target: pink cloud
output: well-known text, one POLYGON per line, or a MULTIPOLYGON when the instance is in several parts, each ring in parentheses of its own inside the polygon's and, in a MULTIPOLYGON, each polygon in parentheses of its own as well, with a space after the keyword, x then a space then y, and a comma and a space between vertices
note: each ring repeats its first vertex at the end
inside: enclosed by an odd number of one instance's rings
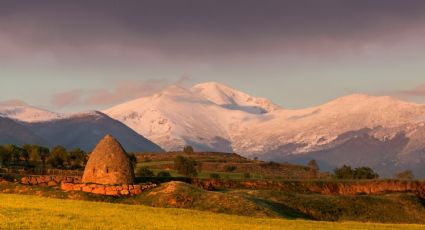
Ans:
MULTIPOLYGON (((97 106, 110 105, 142 97, 151 95, 170 85, 170 83, 164 80, 149 80, 145 81, 124 81, 117 84, 111 89, 107 89, 103 88, 88 90, 79 89, 58 93, 53 96, 51 101, 52 105, 58 108, 63 108, 69 106, 81 105, 92 106, 97 106)), ((174 84, 183 86, 190 81, 190 77, 187 75, 182 75, 174 84)))
POLYGON ((421 84, 411 89, 403 90, 401 90, 393 92, 393 93, 395 96, 404 97, 425 97, 425 84, 421 84))
POLYGON ((53 95, 52 100, 52 104, 57 107, 60 108, 77 104, 80 104, 82 101, 83 90, 71 90, 71 91, 63 92, 53 95))

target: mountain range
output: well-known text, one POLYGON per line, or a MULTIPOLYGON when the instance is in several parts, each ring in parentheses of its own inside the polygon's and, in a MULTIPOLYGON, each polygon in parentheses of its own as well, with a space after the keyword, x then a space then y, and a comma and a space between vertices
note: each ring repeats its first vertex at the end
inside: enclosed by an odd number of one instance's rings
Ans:
POLYGON ((291 109, 283 108, 266 99, 254 97, 222 84, 210 82, 196 85, 190 88, 170 86, 150 96, 136 99, 102 111, 71 115, 55 113, 39 109, 20 103, 0 105, 0 114, 6 122, 15 122, 21 135, 27 130, 33 141, 44 141, 91 148, 92 144, 85 144, 85 140, 90 143, 106 132, 114 132, 119 133, 118 139, 125 139, 131 136, 128 146, 133 143, 131 151, 142 151, 141 146, 150 146, 144 151, 179 150, 185 145, 192 145, 196 150, 203 151, 235 152, 247 157, 272 161, 304 163, 314 158, 325 171, 344 164, 355 166, 371 166, 383 176, 391 176, 398 171, 412 169, 417 177, 425 177, 425 109, 425 105, 407 102, 386 96, 373 96, 362 94, 355 94, 339 98, 319 106, 303 109, 291 109), (119 132, 111 127, 119 127, 119 132))

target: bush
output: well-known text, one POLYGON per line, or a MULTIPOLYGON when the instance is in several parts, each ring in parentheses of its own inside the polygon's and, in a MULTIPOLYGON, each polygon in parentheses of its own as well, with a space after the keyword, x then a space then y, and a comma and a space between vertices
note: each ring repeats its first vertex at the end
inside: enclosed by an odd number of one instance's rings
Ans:
POLYGON ((337 168, 334 170, 335 178, 340 179, 375 179, 379 178, 379 175, 370 168, 368 167, 363 167, 355 168, 354 171, 351 167, 351 166, 344 165, 340 168, 337 168))
POLYGON ((145 177, 153 177, 154 175, 153 171, 151 170, 147 167, 140 167, 142 168, 138 168, 136 173, 138 176, 145 177))
POLYGON ((220 175, 216 173, 211 173, 210 176, 211 179, 220 179, 220 175))
POLYGON ((317 164, 316 160, 312 159, 314 160, 310 160, 307 165, 308 165, 309 171, 308 170, 309 178, 317 178, 318 173, 320 169, 319 168, 318 164, 317 164))
POLYGON ((194 159, 186 157, 181 156, 177 156, 174 162, 174 167, 177 172, 185 176, 192 177, 196 177, 198 174, 197 168, 198 164, 194 159))
POLYGON ((406 170, 401 172, 400 172, 395 175, 396 178, 403 180, 413 180, 415 178, 413 172, 410 170, 406 170))
POLYGON ((195 153, 194 152, 194 151, 193 147, 188 145, 189 146, 185 146, 183 150, 184 153, 189 154, 195 153))
POLYGON ((229 165, 225 166, 225 171, 228 172, 233 172, 238 168, 236 166, 232 165, 229 165))
POLYGON ((245 175, 243 175, 245 179, 250 179, 251 178, 251 174, 247 172, 245 173, 243 174, 245 175))
POLYGON ((172 177, 170 173, 166 171, 161 171, 157 173, 157 177, 172 177))

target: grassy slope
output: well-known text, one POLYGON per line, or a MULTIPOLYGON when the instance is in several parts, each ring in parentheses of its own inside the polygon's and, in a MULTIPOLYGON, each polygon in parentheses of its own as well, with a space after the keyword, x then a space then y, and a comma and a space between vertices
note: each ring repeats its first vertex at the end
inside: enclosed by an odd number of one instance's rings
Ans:
POLYGON ((84 201, 64 200, 22 195, 4 194, 0 194, 0 228, 49 229, 170 229, 201 229, 205 230, 210 229, 331 229, 335 230, 342 229, 423 229, 423 226, 417 225, 394 225, 372 224, 355 223, 351 222, 343 223, 337 223, 302 221, 291 221, 287 220, 254 218, 245 217, 179 209, 152 208, 152 207, 90 202, 84 201))
POLYGON ((365 222, 370 221, 384 223, 418 223, 425 224, 425 208, 421 200, 413 194, 399 194, 399 193, 380 195, 346 195, 334 196, 330 195, 308 194, 287 193, 279 191, 261 190, 234 190, 227 193, 241 196, 253 201, 269 210, 273 210, 278 214, 289 217, 329 221, 361 221, 365 222))

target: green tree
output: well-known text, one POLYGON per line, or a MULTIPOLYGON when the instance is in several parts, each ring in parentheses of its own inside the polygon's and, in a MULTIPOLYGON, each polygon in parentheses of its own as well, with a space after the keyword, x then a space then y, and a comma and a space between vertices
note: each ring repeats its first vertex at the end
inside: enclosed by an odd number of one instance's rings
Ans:
POLYGON ((178 155, 174 161, 174 167, 177 172, 185 176, 192 177, 196 177, 198 174, 197 167, 198 163, 193 159, 188 157, 179 156, 178 155))
POLYGON ((12 161, 14 163, 12 164, 17 164, 19 162, 20 158, 20 153, 21 151, 19 147, 15 145, 11 144, 9 144, 5 146, 5 150, 8 154, 10 158, 9 159, 9 165, 12 161))
POLYGON ((131 153, 132 154, 128 154, 129 160, 133 167, 134 168, 136 168, 137 162, 137 158, 135 154, 131 153))
POLYGON ((413 180, 415 177, 412 171, 410 170, 404 170, 406 171, 402 171, 396 174, 395 177, 402 180, 413 180))
POLYGON ((226 165, 224 169, 225 169, 226 172, 234 172, 237 168, 237 166, 233 165, 226 165))
POLYGON ((318 164, 317 164, 316 160, 313 159, 309 161, 308 164, 307 163, 309 169, 308 173, 310 178, 317 178, 318 173, 320 169, 319 168, 318 164))
POLYGON ((147 167, 142 167, 138 168, 136 173, 138 176, 145 177, 153 177, 154 175, 153 171, 151 170, 147 167))
POLYGON ((29 161, 33 162, 37 162, 41 161, 41 156, 40 151, 41 147, 36 145, 24 145, 23 148, 28 152, 29 156, 29 161))
POLYGON ((183 152, 187 154, 193 154, 194 152, 194 150, 192 146, 188 145, 183 148, 183 152))
POLYGON ((57 168, 62 168, 65 166, 65 162, 68 162, 69 158, 69 156, 66 150, 63 146, 55 146, 51 151, 51 153, 47 161, 54 167, 57 168))
POLYGON ((220 175, 217 173, 212 173, 208 176, 212 179, 220 179, 220 175))
POLYGON ((43 147, 39 147, 39 151, 42 164, 43 167, 45 167, 47 161, 50 157, 50 152, 49 148, 43 147))
POLYGON ((354 170, 350 167, 352 166, 343 165, 343 166, 339 168, 335 168, 334 171, 335 178, 340 179, 354 179, 354 170))
POLYGON ((76 148, 69 151, 68 164, 71 168, 72 169, 78 169, 83 167, 84 164, 85 166, 86 156, 87 154, 82 150, 80 148, 76 148))
POLYGON ((9 165, 11 156, 9 152, 8 152, 4 146, 0 146, 0 167, 1 167, 9 165))
POLYGON ((163 177, 167 178, 171 177, 171 174, 169 172, 165 171, 161 171, 157 173, 157 177, 163 177))
POLYGON ((379 176, 374 170, 369 167, 360 167, 354 169, 354 171, 351 167, 351 166, 344 165, 340 168, 336 168, 334 171, 335 177, 338 179, 375 179, 379 178, 379 176))
POLYGON ((379 177, 379 175, 372 169, 368 167, 359 167, 354 170, 354 179, 378 179, 379 177))

